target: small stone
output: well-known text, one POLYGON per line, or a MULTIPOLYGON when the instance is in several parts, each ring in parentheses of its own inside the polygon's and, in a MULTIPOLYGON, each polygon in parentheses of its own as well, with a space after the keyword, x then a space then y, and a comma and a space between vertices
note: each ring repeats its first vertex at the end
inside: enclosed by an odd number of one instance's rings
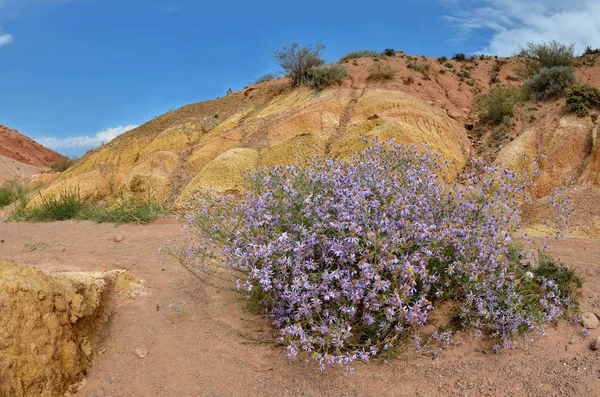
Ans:
POLYGON ((88 357, 91 357, 92 353, 93 353, 92 346, 89 340, 87 339, 83 339, 80 345, 80 348, 83 353, 88 357))
POLYGON ((586 312, 582 314, 581 319, 581 324, 582 324, 584 328, 591 329, 595 329, 599 327, 600 323, 600 322, 594 313, 588 312, 586 312))
POLYGON ((5 241, 6 240, 2 239, 1 238, 0 243, 4 243, 5 241))
POLYGON ((572 338, 569 340, 569 344, 573 345, 575 342, 575 338, 572 338))
POLYGON ((113 239, 114 242, 122 242, 124 240, 124 236, 121 234, 116 234, 113 239))
POLYGON ((61 252, 65 252, 66 250, 66 248, 65 247, 61 247, 60 250, 61 252))
POLYGON ((143 358, 145 358, 148 354, 148 350, 146 349, 136 349, 133 351, 138 357, 143 358))
POLYGON ((600 336, 591 342, 590 347, 593 350, 599 350, 600 348, 600 336))

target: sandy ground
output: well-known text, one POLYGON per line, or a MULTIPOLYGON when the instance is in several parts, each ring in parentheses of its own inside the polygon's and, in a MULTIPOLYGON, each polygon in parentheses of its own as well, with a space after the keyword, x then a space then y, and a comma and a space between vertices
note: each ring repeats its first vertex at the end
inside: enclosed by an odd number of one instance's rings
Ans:
MULTIPOLYGON (((48 270, 76 270, 81 271, 126 269, 135 277, 143 281, 143 293, 120 303, 105 329, 97 360, 88 375, 88 382, 77 395, 89 397, 112 396, 134 397, 143 396, 470 396, 600 396, 600 351, 594 352, 588 348, 589 340, 584 340, 580 326, 564 321, 549 329, 547 336, 521 349, 492 354, 482 345, 469 340, 461 346, 443 353, 439 361, 418 358, 410 348, 395 358, 356 365, 356 375, 345 376, 338 370, 319 372, 315 365, 285 359, 283 348, 269 342, 270 328, 260 316, 247 312, 244 300, 234 294, 215 290, 199 282, 171 259, 165 258, 164 268, 160 266, 158 248, 168 240, 179 241, 183 236, 180 224, 173 219, 165 219, 147 226, 129 225, 118 226, 77 221, 36 224, 0 222, 0 258, 48 270), (147 349, 148 355, 142 359, 133 353, 134 349, 147 349), (114 234, 123 234, 123 242, 114 242, 114 234)), ((566 263, 573 263, 585 280, 582 302, 583 310, 600 312, 600 240, 567 239, 555 243, 551 251, 566 263)), ((598 328, 590 332, 590 339, 600 335, 598 328)))
POLYGON ((0 185, 8 181, 18 178, 27 177, 42 173, 46 169, 44 168, 22 163, 4 156, 0 155, 0 185))

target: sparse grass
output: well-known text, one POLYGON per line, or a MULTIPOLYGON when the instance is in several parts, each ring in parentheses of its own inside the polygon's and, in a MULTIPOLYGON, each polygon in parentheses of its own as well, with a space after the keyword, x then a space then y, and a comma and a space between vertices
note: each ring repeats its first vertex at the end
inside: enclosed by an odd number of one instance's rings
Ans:
POLYGON ((447 62, 447 57, 445 56, 441 56, 437 58, 438 63, 443 64, 447 62))
POLYGON ((259 78, 254 82, 254 84, 258 84, 268 82, 277 79, 278 76, 277 75, 273 73, 268 73, 270 74, 266 74, 259 78))
POLYGON ((588 84, 577 84, 572 87, 567 94, 566 101, 569 110, 579 116, 582 117, 587 115, 591 107, 600 107, 600 89, 597 88, 588 84))
POLYGON ((49 167, 53 170, 57 172, 63 172, 65 171, 72 166, 75 162, 75 161, 67 157, 63 157, 59 162, 54 163, 49 167))
POLYGON ((409 62, 407 65, 408 68, 424 74, 429 70, 429 64, 423 63, 417 63, 409 62))
POLYGON ((376 58, 377 58, 381 55, 376 51, 372 50, 359 50, 361 51, 357 51, 351 52, 347 54, 340 58, 340 62, 343 62, 348 61, 353 59, 369 57, 376 58))
POLYGON ((507 116, 512 118, 514 106, 520 101, 521 97, 519 90, 511 86, 497 85, 492 87, 489 93, 481 96, 476 100, 476 107, 480 114, 481 121, 494 125, 498 125, 504 121, 507 116))
POLYGON ((554 40, 549 42, 537 43, 530 42, 519 51, 518 55, 525 58, 524 62, 518 70, 519 77, 529 78, 539 73, 544 68, 565 67, 569 67, 573 66, 574 55, 574 44, 564 44, 554 40))
POLYGON ((333 85, 337 85, 341 84, 344 79, 347 75, 347 70, 344 66, 333 64, 311 69, 311 74, 310 81, 310 85, 314 90, 319 91, 329 86, 333 85))
POLYGON ((41 203, 37 206, 30 209, 23 207, 19 208, 11 215, 10 220, 16 220, 36 222, 51 221, 59 221, 73 219, 79 212, 83 205, 78 192, 68 191, 63 191, 55 196, 42 196, 41 203))
POLYGON ((132 199, 119 201, 116 205, 110 206, 103 203, 84 203, 77 192, 71 191, 63 191, 55 196, 43 196, 40 204, 32 208, 26 208, 24 204, 14 212, 8 219, 12 221, 44 222, 70 220, 68 219, 89 220, 101 223, 148 223, 160 217, 168 215, 169 211, 158 204, 154 200, 148 199, 142 202, 137 202, 132 199))
POLYGON ((393 79, 395 74, 398 70, 387 64, 379 62, 380 63, 373 63, 369 68, 369 74, 368 79, 373 80, 389 80, 393 79))
POLYGON ((23 182, 17 181, 11 181, 0 187, 0 208, 4 207, 26 196, 28 190, 26 186, 23 182))
POLYGON ((98 203, 84 206, 77 215, 77 219, 94 221, 100 223, 114 223, 118 224, 133 223, 145 224, 164 216, 167 216, 170 212, 152 200, 146 200, 141 203, 137 203, 132 200, 128 200, 119 203, 113 207, 98 203))

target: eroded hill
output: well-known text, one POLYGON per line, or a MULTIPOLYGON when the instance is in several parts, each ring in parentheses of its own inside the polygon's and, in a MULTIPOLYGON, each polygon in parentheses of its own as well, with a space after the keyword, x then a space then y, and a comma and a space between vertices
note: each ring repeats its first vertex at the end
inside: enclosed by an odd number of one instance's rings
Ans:
MULTIPOLYGON (((284 79, 253 85, 220 99, 188 105, 160 116, 90 152, 45 190, 46 195, 66 189, 78 189, 83 199, 104 199, 125 193, 141 197, 152 197, 167 205, 187 202, 199 188, 210 187, 220 191, 234 191, 240 188, 243 171, 265 165, 290 163, 316 153, 339 157, 348 156, 363 147, 360 137, 385 139, 394 138, 401 143, 427 145, 453 163, 446 172, 450 179, 461 171, 469 158, 478 154, 509 165, 519 162, 522 154, 547 156, 542 165, 542 180, 537 193, 541 198, 569 177, 581 185, 595 186, 599 183, 600 157, 593 138, 594 116, 581 118, 567 112, 563 98, 541 102, 530 100, 519 105, 504 139, 493 139, 485 128, 476 129, 475 98, 489 90, 491 84, 522 85, 515 72, 520 58, 492 58, 464 60, 439 60, 400 53, 380 59, 364 58, 344 63, 349 74, 340 86, 334 86, 317 93, 307 88, 292 90, 284 79), (376 81, 369 79, 369 67, 374 61, 391 65, 397 72, 392 80, 376 81)), ((600 84, 600 65, 591 58, 581 61, 575 70, 578 80, 596 85, 600 84)))

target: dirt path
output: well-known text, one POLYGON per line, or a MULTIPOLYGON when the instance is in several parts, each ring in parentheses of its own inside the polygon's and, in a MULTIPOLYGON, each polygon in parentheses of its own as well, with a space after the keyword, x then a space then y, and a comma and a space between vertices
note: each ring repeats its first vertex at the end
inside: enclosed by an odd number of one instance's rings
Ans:
MULTIPOLYGON (((182 239, 181 225, 171 218, 147 226, 127 225, 118 227, 75 221, 42 224, 0 223, 0 258, 48 270, 93 270, 126 269, 135 277, 144 281, 143 293, 120 304, 106 328, 98 357, 79 396, 178 396, 507 396, 600 396, 600 353, 588 349, 589 340, 583 340, 580 326, 561 322, 557 329, 549 329, 546 337, 521 349, 491 355, 470 340, 460 347, 444 353, 438 361, 417 358, 410 349, 388 362, 376 362, 356 366, 356 374, 346 377, 338 369, 320 373, 315 366, 299 361, 290 362, 284 356, 283 349, 268 342, 269 328, 259 316, 245 312, 245 302, 234 294, 216 291, 198 282, 175 262, 167 259, 161 271, 157 249, 168 240, 182 239), (136 349, 148 349, 148 355, 142 359, 132 352, 136 349), (124 240, 118 243, 112 240, 115 234, 123 234, 124 240)), ((569 239, 557 242, 551 251, 565 262, 574 264, 586 282, 582 302, 584 310, 600 312, 600 240, 569 239)), ((600 336, 600 329, 591 331, 590 337, 600 336)))

